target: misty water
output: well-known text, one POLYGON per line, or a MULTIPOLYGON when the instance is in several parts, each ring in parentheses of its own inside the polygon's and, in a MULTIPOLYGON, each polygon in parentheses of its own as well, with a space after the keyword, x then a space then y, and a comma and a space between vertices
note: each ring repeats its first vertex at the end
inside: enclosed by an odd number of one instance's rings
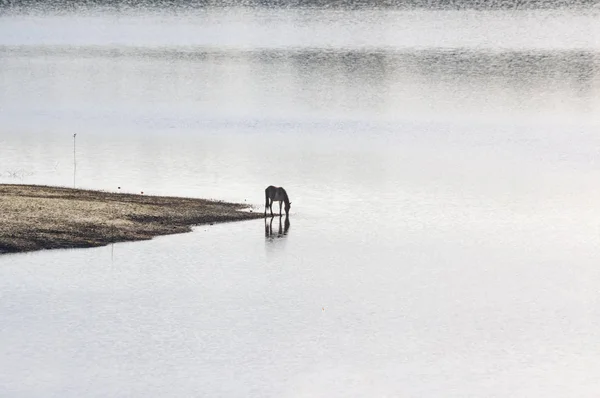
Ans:
POLYGON ((600 291, 600 136, 600 12, 574 9, 513 11, 281 10, 236 8, 224 9, 4 15, 0 17, 0 182, 73 186, 73 136, 76 132, 76 187, 138 193, 212 198, 248 203, 261 212, 266 185, 284 185, 293 201, 287 232, 282 218, 198 227, 191 233, 91 249, 51 251, 0 256, 0 395, 8 397, 104 397, 189 396, 256 397, 341 396, 466 397, 595 396, 600 389, 600 291))

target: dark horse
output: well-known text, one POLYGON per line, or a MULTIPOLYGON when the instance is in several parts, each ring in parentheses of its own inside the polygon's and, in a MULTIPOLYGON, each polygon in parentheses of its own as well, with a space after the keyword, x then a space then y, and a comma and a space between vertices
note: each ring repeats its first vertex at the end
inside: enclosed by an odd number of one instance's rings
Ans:
POLYGON ((285 203, 285 207, 286 217, 289 216, 289 211, 291 207, 291 203, 287 194, 284 188, 272 186, 270 186, 265 189, 265 215, 266 217, 267 207, 269 207, 271 216, 273 216, 272 207, 273 202, 278 201, 280 207, 280 211, 279 215, 281 216, 282 204, 285 203))

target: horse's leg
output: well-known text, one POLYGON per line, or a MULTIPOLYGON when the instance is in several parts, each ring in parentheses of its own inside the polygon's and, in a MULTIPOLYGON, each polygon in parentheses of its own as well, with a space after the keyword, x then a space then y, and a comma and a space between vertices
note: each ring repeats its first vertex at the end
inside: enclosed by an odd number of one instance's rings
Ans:
POLYGON ((282 215, 282 206, 283 202, 281 201, 279 201, 280 208, 280 212, 279 214, 281 218, 282 215))
POLYGON ((271 200, 270 203, 270 214, 272 218, 273 216, 272 207, 274 200, 271 200))
POLYGON ((266 216, 267 208, 269 204, 269 197, 266 189, 265 191, 265 207, 264 214, 266 218, 266 216))

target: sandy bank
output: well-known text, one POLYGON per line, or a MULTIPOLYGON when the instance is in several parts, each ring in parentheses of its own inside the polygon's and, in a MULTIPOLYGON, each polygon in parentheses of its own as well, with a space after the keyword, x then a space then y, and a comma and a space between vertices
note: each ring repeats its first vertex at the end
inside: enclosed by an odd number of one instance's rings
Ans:
POLYGON ((247 205, 189 198, 167 197, 114 193, 66 188, 28 185, 8 185, 0 184, 0 253, 8 253, 61 248, 77 248, 103 246, 113 242, 144 240, 160 235, 188 232, 193 225, 220 222, 262 218, 264 214, 242 211, 247 205))

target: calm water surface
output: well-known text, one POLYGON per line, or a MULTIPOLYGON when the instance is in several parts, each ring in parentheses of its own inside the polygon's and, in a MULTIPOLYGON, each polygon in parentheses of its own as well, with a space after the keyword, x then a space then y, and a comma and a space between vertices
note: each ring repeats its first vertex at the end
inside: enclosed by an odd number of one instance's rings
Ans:
POLYGON ((77 133, 77 187, 214 198, 261 205, 265 185, 285 185, 293 202, 288 232, 280 219, 197 227, 193 233, 93 249, 0 256, 0 395, 12 397, 153 396, 297 397, 302 396, 499 396, 595 396, 600 389, 599 336, 600 324, 600 170, 600 22, 595 11, 446 12, 428 11, 322 11, 226 9, 191 12, 1 16, 0 25, 0 182, 73 186, 73 134, 77 133))

